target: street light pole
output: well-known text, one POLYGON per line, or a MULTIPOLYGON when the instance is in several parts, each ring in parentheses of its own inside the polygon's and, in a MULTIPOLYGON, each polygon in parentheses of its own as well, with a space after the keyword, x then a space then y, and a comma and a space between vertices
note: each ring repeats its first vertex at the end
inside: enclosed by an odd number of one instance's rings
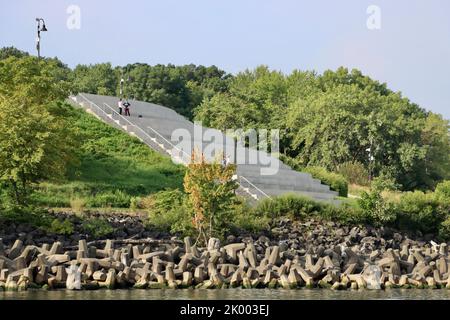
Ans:
POLYGON ((37 40, 36 47, 38 54, 38 59, 40 59, 40 41, 41 37, 39 33, 48 31, 46 27, 44 19, 40 18, 36 18, 37 26, 37 37, 36 42, 37 40), (42 26, 41 24, 42 21, 42 26))

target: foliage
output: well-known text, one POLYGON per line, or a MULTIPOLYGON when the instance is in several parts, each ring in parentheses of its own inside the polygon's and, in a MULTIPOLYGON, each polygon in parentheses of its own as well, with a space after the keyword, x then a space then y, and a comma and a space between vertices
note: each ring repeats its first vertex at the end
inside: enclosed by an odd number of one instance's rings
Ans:
POLYGON ((148 224, 149 224, 161 231, 176 233, 180 233, 187 236, 194 235, 195 231, 192 223, 191 216, 186 194, 177 189, 169 191, 162 191, 142 199, 142 206, 148 210, 149 216, 148 224))
POLYGON ((387 190, 394 191, 399 189, 400 187, 396 182, 396 180, 391 176, 382 173, 379 176, 374 178, 371 182, 371 187, 372 189, 383 190, 387 190))
POLYGON ((71 75, 72 84, 74 89, 79 92, 92 93, 103 95, 107 95, 116 96, 116 89, 120 81, 118 72, 113 70, 110 63, 100 63, 102 64, 88 65, 77 65, 71 75))
POLYGON ((238 187, 237 182, 233 180, 236 170, 236 165, 231 165, 223 166, 218 163, 207 163, 203 155, 199 155, 193 152, 191 162, 188 167, 184 180, 184 187, 185 191, 188 195, 189 204, 192 209, 192 221, 194 226, 198 233, 198 238, 203 237, 206 243, 208 238, 222 234, 225 229, 230 217, 233 204, 236 202, 236 198, 235 191, 238 187))
POLYGON ((349 71, 343 67, 335 71, 327 71, 320 75, 313 72, 294 71, 288 76, 261 66, 252 71, 241 72, 230 81, 228 91, 204 100, 202 104, 195 110, 196 119, 211 127, 220 128, 280 128, 280 150, 285 156, 295 160, 299 167, 318 166, 323 167, 330 171, 337 171, 343 163, 359 163, 359 173, 372 171, 376 177, 381 174, 390 175, 405 191, 418 188, 431 189, 441 180, 447 178, 450 173, 450 143, 448 135, 449 122, 440 116, 424 110, 401 95, 388 89, 386 85, 373 80, 356 70, 349 71), (369 147, 374 161, 369 161, 369 147))
POLYGON ((49 232, 61 235, 69 235, 73 234, 74 230, 74 227, 71 221, 67 219, 59 220, 61 219, 54 219, 51 223, 50 227, 48 230, 49 232))
POLYGON ((106 237, 114 232, 114 228, 111 225, 106 219, 102 218, 89 218, 85 220, 84 220, 82 224, 82 229, 87 233, 97 239, 106 237))
POLYGON ((74 137, 71 131, 67 129, 59 113, 59 105, 50 103, 67 98, 68 93, 67 82, 63 79, 58 79, 57 75, 62 76, 61 66, 55 61, 40 61, 33 57, 16 58, 11 57, 0 61, 0 138, 2 142, 0 146, 0 180, 8 186, 11 195, 18 204, 25 205, 30 192, 31 184, 41 179, 59 177, 65 173, 66 165, 71 161, 74 145, 74 137))
POLYGON ((372 224, 377 226, 386 225, 393 223, 397 219, 395 208, 391 202, 387 201, 383 198, 381 194, 381 190, 374 189, 369 192, 362 192, 361 197, 358 201, 358 203, 363 212, 366 217, 367 221, 372 224))
POLYGON ((408 192, 403 194, 397 207, 398 215, 398 226, 401 228, 411 230, 418 230, 425 233, 437 233, 441 225, 449 215, 450 209, 450 201, 439 201, 439 200, 434 193, 426 193, 419 191, 414 192, 408 192))
POLYGON ((439 200, 443 202, 448 201, 446 202, 450 201, 450 180, 447 180, 442 182, 437 185, 435 191, 435 195, 437 198, 439 200))
POLYGON ((59 181, 50 181, 40 184, 32 196, 33 201, 37 204, 53 207, 71 207, 71 200, 75 198, 83 200, 87 207, 100 207, 104 206, 121 207, 129 207, 132 198, 146 195, 166 189, 181 188, 185 167, 173 164, 171 160, 150 149, 136 138, 131 137, 117 129, 113 128, 81 110, 72 107, 67 104, 60 107, 65 109, 65 125, 77 131, 77 138, 79 146, 76 152, 78 161, 69 166, 66 177, 59 181))
POLYGON ((124 78, 123 93, 125 97, 163 105, 170 108, 191 119, 193 109, 202 102, 204 98, 212 97, 215 93, 226 91, 229 75, 214 66, 207 67, 192 65, 178 66, 170 65, 158 65, 152 66, 145 64, 139 63, 113 68, 110 63, 91 65, 78 65, 74 70, 71 78, 75 89, 82 92, 106 95, 120 95, 120 80, 124 78))
POLYGON ((270 199, 266 199, 260 202, 253 210, 249 211, 248 216, 253 217, 249 219, 260 220, 266 218, 272 223, 275 219, 282 217, 288 217, 292 219, 302 220, 312 218, 317 218, 325 220, 336 221, 358 224, 367 222, 364 213, 358 208, 352 207, 346 204, 342 204, 339 206, 316 201, 310 198, 292 194, 288 194, 270 199))
POLYGON ((331 189, 338 192, 341 197, 348 197, 348 183, 346 179, 342 175, 328 171, 324 168, 320 167, 306 167, 303 171, 310 173, 313 177, 319 179, 323 183, 329 185, 331 189))
POLYGON ((237 234, 242 234, 242 230, 253 233, 258 233, 265 230, 269 230, 271 219, 269 216, 256 215, 253 208, 243 199, 238 199, 238 200, 232 209, 232 215, 231 217, 232 225, 230 228, 230 233, 232 229, 240 229, 237 234))
POLYGON ((86 206, 86 202, 84 199, 78 198, 74 198, 70 200, 70 206, 73 211, 77 214, 81 215, 83 213, 86 206))
POLYGON ((292 218, 304 218, 316 215, 323 210, 324 205, 311 199, 311 198, 288 194, 270 199, 265 199, 258 203, 257 207, 255 209, 255 216, 268 217, 273 219, 286 216, 292 218))
POLYGON ((345 177, 349 184, 355 184, 363 186, 369 186, 369 178, 368 171, 362 163, 355 161, 349 161, 338 165, 337 169, 337 173, 345 177))
POLYGON ((28 56, 29 56, 29 54, 14 47, 2 47, 4 48, 0 48, 0 60, 2 60, 6 59, 10 57, 22 58, 28 56))

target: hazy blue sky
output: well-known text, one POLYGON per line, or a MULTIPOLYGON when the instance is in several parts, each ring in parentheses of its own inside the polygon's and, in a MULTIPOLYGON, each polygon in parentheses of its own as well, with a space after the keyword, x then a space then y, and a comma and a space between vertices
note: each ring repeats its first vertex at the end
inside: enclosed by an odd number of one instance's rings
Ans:
POLYGON ((46 20, 49 32, 42 36, 42 55, 57 56, 72 67, 79 63, 112 62, 115 66, 134 62, 215 65, 233 73, 265 63, 271 68, 288 72, 294 69, 313 69, 320 72, 342 66, 361 69, 364 73, 389 85, 393 90, 400 91, 414 102, 450 118, 450 0, 316 0, 312 1, 286 0, 170 0, 160 1, 140 0, 14 0, 0 3, 0 46, 13 46, 35 53, 35 17, 42 16, 46 20), (81 30, 69 30, 66 25, 69 15, 65 11, 73 3, 81 8, 81 30), (365 24, 369 16, 366 11, 369 5, 377 5, 381 10, 381 30, 369 30, 365 24))

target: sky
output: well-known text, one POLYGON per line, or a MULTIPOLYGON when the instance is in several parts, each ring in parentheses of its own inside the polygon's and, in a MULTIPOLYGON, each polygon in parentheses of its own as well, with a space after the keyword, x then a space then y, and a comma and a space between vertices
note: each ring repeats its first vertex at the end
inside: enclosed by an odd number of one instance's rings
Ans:
POLYGON ((215 65, 228 72, 235 73, 263 64, 289 74, 293 69, 323 71, 329 69, 334 70, 341 66, 360 69, 363 73, 381 82, 386 82, 391 90, 398 91, 423 108, 442 114, 446 119, 450 119, 450 0, 221 0, 126 0, 15 0, 0 2, 0 47, 13 46, 35 54, 36 17, 44 17, 49 31, 42 34, 42 55, 59 58, 71 67, 81 64, 108 62, 117 65, 139 62, 151 64, 190 64, 215 65), (73 5, 78 11, 68 11, 73 5))

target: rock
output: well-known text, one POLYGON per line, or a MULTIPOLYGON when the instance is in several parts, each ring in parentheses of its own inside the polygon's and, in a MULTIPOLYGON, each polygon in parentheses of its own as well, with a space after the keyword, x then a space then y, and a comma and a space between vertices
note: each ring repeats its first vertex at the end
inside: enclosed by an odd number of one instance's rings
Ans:
POLYGON ((191 272, 187 271, 184 271, 186 272, 183 272, 183 276, 182 285, 185 287, 190 287, 192 285, 193 281, 193 277, 191 272))
POLYGON ((279 265, 280 261, 280 257, 279 256, 280 250, 278 246, 274 246, 271 251, 269 259, 269 264, 275 265, 279 265))
POLYGON ((241 284, 242 280, 242 274, 240 270, 238 270, 233 273, 233 274, 230 281, 230 285, 232 288, 236 288, 237 287, 241 284))
POLYGON ((23 241, 22 241, 18 239, 18 240, 15 241, 8 255, 8 258, 12 260, 13 260, 20 256, 21 253, 23 248, 23 241))
POLYGON ((436 283, 433 277, 427 277, 426 280, 428 287, 434 289, 436 288, 436 283))
POLYGON ((398 285, 401 287, 403 287, 407 286, 409 282, 408 281, 408 276, 406 275, 402 275, 400 278, 398 285))
POLYGON ((194 275, 194 280, 196 284, 199 284, 203 282, 204 280, 204 268, 201 266, 199 266, 195 268, 194 275))
POLYGON ((11 279, 9 279, 6 281, 5 290, 8 291, 18 291, 18 286, 17 282, 11 279))
POLYGON ((439 254, 444 255, 442 256, 447 256, 448 254, 448 248, 446 243, 441 243, 439 247, 439 254))
POLYGON ((250 279, 246 278, 248 277, 243 277, 242 281, 242 285, 243 289, 251 289, 252 287, 250 279))
POLYGON ((68 274, 66 282, 66 288, 69 290, 80 290, 81 288, 81 273, 76 265, 72 265, 67 269, 66 270, 67 274, 68 274))
POLYGON ((105 272, 100 270, 101 271, 98 271, 94 272, 92 278, 97 281, 102 281, 100 282, 106 281, 107 276, 105 272))
POLYGON ((305 283, 304 282, 302 278, 296 269, 291 269, 288 276, 288 281, 291 287, 295 287, 300 286, 305 283))
POLYGON ((208 241, 207 249, 208 251, 219 250, 220 246, 220 240, 216 238, 210 238, 208 241))
POLYGON ((332 290, 341 290, 343 287, 341 283, 339 282, 335 282, 331 287, 332 290))

